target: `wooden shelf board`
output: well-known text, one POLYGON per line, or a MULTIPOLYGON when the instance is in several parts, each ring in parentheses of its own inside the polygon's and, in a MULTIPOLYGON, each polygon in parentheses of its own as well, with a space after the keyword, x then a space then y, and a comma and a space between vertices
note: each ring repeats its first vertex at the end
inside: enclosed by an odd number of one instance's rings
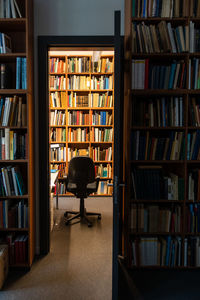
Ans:
POLYGON ((167 21, 173 23, 183 21, 181 22, 186 22, 188 19, 188 17, 177 17, 173 18, 165 17, 151 17, 145 18, 139 17, 136 17, 132 18, 132 21, 137 21, 156 22, 167 21))
POLYGON ((13 163, 28 163, 28 159, 18 159, 14 160, 0 160, 1 165, 3 163, 10 163, 8 164, 13 163))
POLYGON ((66 91, 71 92, 90 92, 90 89, 76 89, 78 90, 74 89, 69 89, 66 91))
POLYGON ((0 21, 0 27, 1 31, 3 29, 7 31, 25 31, 26 22, 26 18, 1 18, 0 21))
POLYGON ((91 142, 87 141, 85 142, 81 142, 73 141, 74 142, 68 141, 68 144, 89 144, 91 142))
POLYGON ((112 144, 113 142, 114 141, 110 142, 102 142, 104 141, 94 142, 92 141, 89 143, 94 144, 112 144))
POLYGON ((184 52, 180 53, 132 53, 132 57, 133 59, 136 58, 158 58, 162 57, 166 59, 168 58, 171 59, 177 58, 179 59, 184 58, 188 56, 188 53, 187 52, 184 52))
POLYGON ((111 107, 92 107, 89 109, 94 110, 112 110, 115 108, 111 107))
POLYGON ((28 195, 26 194, 27 195, 15 196, 0 196, 0 200, 7 199, 28 199, 28 195))
POLYGON ((106 92, 113 91, 113 89, 100 89, 102 90, 98 89, 100 90, 92 89, 91 88, 91 92, 106 92))
POLYGON ((105 164, 109 163, 113 163, 113 161, 94 161, 94 163, 107 163, 105 164))
POLYGON ((55 128, 59 128, 64 127, 65 129, 66 125, 49 125, 49 127, 55 128))
POLYGON ((28 127, 26 126, 19 127, 15 126, 0 126, 0 129, 10 128, 8 129, 13 130, 23 130, 21 129, 26 130, 27 130, 28 127))
POLYGON ((50 144, 66 144, 66 141, 50 141, 50 144))
POLYGON ((26 53, 5 53, 0 54, 0 61, 7 62, 16 62, 16 57, 26 57, 26 53))
POLYGON ((19 89, 0 89, 0 94, 26 94, 27 92, 27 90, 19 89))
POLYGON ((183 234, 180 232, 135 232, 132 230, 130 230, 130 234, 132 235, 141 236, 157 236, 155 235, 163 236, 161 235, 166 236, 166 235, 169 236, 167 235, 176 236, 180 236, 183 234))
POLYGON ((91 109, 87 107, 69 107, 66 109, 71 110, 85 110, 89 111, 91 109))
MULTIPOLYGON (((111 194, 92 194, 88 196, 91 197, 101 197, 99 196, 104 197, 109 197, 107 196, 111 197, 113 195, 111 194)), ((72 194, 59 194, 58 197, 76 197, 72 194)), ((56 196, 55 194, 54 196, 56 196)))
POLYGON ((88 72, 69 72, 66 74, 71 76, 72 75, 81 75, 79 76, 84 75, 89 75, 92 73, 88 72))
POLYGON ((87 127, 91 127, 91 125, 67 125, 67 127, 72 127, 77 128, 81 127, 82 128, 87 127))
POLYGON ((91 127, 104 127, 113 128, 115 126, 113 125, 91 125, 91 127))
MULTIPOLYGON (((173 90, 163 89, 143 89, 145 90, 137 89, 133 89, 135 90, 131 90, 131 92, 132 94, 137 96, 142 95, 149 95, 147 96, 156 95, 184 95, 188 94, 188 90, 186 89, 177 89, 173 90)), ((199 91, 200 93, 200 90, 199 91)))
POLYGON ((51 164, 66 163, 66 161, 50 161, 51 164))
POLYGON ((158 130, 182 130, 182 131, 186 130, 186 127, 184 126, 176 126, 160 127, 152 127, 136 126, 132 126, 131 129, 134 130, 143 130, 147 131, 151 130, 149 131, 158 130))
POLYGON ((50 110, 66 110, 66 108, 60 107, 50 107, 50 110))
POLYGON ((130 160, 130 163, 141 164, 145 163, 146 164, 169 164, 167 163, 171 164, 173 163, 174 164, 182 164, 186 161, 182 160, 130 160))
POLYGON ((168 204, 166 203, 173 204, 175 203, 180 204, 184 204, 184 200, 172 200, 162 199, 158 200, 142 199, 133 199, 132 198, 131 203, 138 203, 136 204, 141 203, 164 203, 168 204))
POLYGON ((29 230, 28 228, 0 228, 0 232, 3 231, 12 231, 21 232, 25 232, 29 230))

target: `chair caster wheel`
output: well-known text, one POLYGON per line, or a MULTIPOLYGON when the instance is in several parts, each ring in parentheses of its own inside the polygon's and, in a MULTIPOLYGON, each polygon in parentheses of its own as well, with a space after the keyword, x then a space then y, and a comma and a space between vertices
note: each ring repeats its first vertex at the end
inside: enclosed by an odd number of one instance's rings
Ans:
POLYGON ((69 221, 66 221, 65 224, 66 226, 69 225, 69 221))
POLYGON ((92 224, 90 223, 88 223, 88 227, 92 227, 92 224))
POLYGON ((101 215, 98 215, 98 220, 101 220, 101 215))

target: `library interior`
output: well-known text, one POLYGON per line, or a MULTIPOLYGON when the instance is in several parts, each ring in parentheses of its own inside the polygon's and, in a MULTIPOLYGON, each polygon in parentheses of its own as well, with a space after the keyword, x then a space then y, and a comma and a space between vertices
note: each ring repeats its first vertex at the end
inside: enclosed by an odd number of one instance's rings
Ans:
POLYGON ((5 299, 58 299, 65 295, 66 299, 110 300, 135 299, 199 299, 200 239, 200 0, 113 0, 107 1, 87 0, 83 1, 25 0, 0 0, 0 298, 5 299))

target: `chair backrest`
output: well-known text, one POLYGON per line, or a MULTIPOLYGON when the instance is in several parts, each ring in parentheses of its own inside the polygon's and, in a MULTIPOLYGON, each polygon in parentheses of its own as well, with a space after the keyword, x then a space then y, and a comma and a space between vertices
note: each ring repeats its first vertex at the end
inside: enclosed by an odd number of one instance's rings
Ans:
POLYGON ((68 172, 68 178, 69 182, 78 184, 86 185, 95 181, 95 170, 93 161, 90 157, 86 156, 78 156, 73 158, 72 158, 69 163, 68 172))

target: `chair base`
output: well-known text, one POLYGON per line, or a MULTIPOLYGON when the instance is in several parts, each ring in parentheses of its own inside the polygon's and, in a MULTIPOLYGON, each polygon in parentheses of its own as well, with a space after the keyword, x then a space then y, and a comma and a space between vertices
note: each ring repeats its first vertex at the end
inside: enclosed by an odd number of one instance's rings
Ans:
POLYGON ((92 227, 92 222, 86 217, 89 216, 98 216, 98 220, 102 219, 101 218, 101 213, 90 212, 86 212, 86 210, 84 206, 84 198, 81 198, 80 201, 80 211, 67 211, 64 213, 64 217, 66 218, 65 224, 67 225, 72 224, 71 221, 76 219, 79 218, 79 221, 74 223, 82 222, 80 223, 85 223, 89 226, 87 227, 92 227), (75 215, 69 218, 67 218, 68 213, 69 214, 75 215))

